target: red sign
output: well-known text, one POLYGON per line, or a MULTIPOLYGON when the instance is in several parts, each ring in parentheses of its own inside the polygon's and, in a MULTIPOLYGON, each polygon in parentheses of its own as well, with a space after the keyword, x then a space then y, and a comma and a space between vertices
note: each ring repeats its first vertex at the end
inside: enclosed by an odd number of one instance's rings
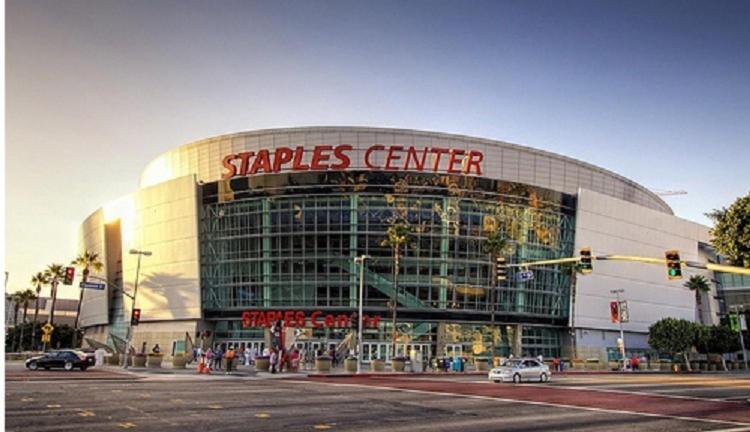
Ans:
MULTIPOLYGON (((226 171, 221 175, 224 180, 239 176, 246 176, 261 173, 277 173, 283 170, 306 171, 347 170, 351 165, 351 153, 353 149, 352 145, 343 144, 338 146, 322 145, 314 147, 308 164, 305 160, 305 148, 300 146, 293 149, 288 147, 278 147, 274 150, 263 149, 256 152, 251 151, 224 156, 222 163, 226 171)), ((452 174, 482 174, 481 165, 484 153, 474 150, 451 149, 435 147, 427 147, 419 149, 414 147, 373 145, 363 153, 363 165, 372 170, 399 171, 413 171, 446 172, 452 174), (376 163, 376 156, 380 156, 385 161, 381 164, 376 163)))
POLYGON ((611 301, 609 305, 610 305, 610 310, 611 322, 614 323, 619 323, 620 321, 620 316, 619 303, 616 301, 611 301))
MULTIPOLYGON (((327 327, 332 328, 336 327, 341 328, 346 328, 351 327, 351 315, 345 314, 328 314, 324 315, 322 311, 314 311, 307 317, 304 311, 244 311, 242 315, 242 327, 272 327, 276 321, 282 320, 285 327, 298 327, 303 328, 307 327, 318 328, 327 327)), ((371 327, 376 328, 381 319, 379 315, 373 316, 363 315, 363 327, 371 327)))

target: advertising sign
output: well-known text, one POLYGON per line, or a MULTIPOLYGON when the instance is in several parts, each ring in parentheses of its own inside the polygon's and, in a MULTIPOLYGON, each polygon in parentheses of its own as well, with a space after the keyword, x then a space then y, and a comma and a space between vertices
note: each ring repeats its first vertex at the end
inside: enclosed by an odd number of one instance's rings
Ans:
POLYGON ((620 321, 619 306, 617 301, 612 301, 609 303, 610 307, 610 312, 611 322, 614 323, 619 323, 620 321))

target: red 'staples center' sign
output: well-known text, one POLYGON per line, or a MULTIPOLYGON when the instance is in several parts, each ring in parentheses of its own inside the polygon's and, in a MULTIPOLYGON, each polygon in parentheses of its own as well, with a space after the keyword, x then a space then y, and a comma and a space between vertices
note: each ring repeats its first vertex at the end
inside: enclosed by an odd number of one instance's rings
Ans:
MULTIPOLYGON (((307 317, 304 311, 244 311, 242 314, 242 327, 272 327, 276 321, 282 320, 285 327, 296 327, 303 328, 307 327, 318 328, 327 327, 332 328, 336 327, 343 328, 351 327, 351 315, 343 314, 325 314, 321 311, 314 311, 307 317)), ((363 315, 363 327, 370 327, 377 328, 381 318, 379 315, 371 316, 367 315, 363 315)))
MULTIPOLYGON (((226 170, 221 176, 224 180, 239 176, 253 175, 259 173, 277 173, 283 170, 304 171, 345 170, 351 166, 351 154, 354 148, 350 145, 344 144, 338 146, 322 145, 314 147, 309 162, 305 161, 305 148, 300 146, 295 148, 279 147, 273 150, 263 149, 256 152, 251 151, 228 155, 223 158, 222 164, 226 170)), ((416 147, 373 145, 365 150, 362 154, 364 166, 372 170, 401 171, 417 171, 446 172, 452 174, 482 174, 481 163, 484 157, 482 152, 474 150, 451 149, 436 147, 414 148, 416 147), (376 159, 383 160, 377 164, 376 159)))

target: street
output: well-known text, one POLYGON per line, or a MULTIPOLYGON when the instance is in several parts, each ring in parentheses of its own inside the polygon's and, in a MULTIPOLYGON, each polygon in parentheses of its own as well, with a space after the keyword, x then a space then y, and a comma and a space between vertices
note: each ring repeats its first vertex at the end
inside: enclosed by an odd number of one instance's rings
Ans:
POLYGON ((73 373, 41 371, 27 374, 17 365, 7 365, 6 370, 6 429, 10 431, 53 431, 76 430, 117 431, 124 429, 170 431, 198 430, 287 431, 325 430, 355 431, 495 431, 570 430, 647 431, 750 430, 750 376, 714 374, 680 375, 584 375, 556 376, 551 384, 493 384, 476 375, 339 377, 307 377, 301 374, 280 377, 263 374, 251 377, 212 375, 123 373, 115 369, 73 373))

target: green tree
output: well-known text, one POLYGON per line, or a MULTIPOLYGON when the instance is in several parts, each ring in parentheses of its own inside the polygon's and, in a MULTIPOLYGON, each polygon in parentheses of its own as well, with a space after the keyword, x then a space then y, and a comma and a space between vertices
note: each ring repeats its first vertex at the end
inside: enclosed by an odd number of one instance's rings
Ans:
POLYGON ((50 324, 54 325, 54 317, 57 295, 57 289, 60 281, 64 276, 65 269, 62 264, 53 263, 49 265, 45 271, 45 275, 47 278, 51 287, 51 303, 50 312, 48 320, 50 324))
POLYGON ((393 284, 391 304, 392 310, 392 353, 395 358, 396 352, 397 332, 396 328, 397 320, 397 311, 399 296, 398 279, 400 268, 400 258, 404 248, 408 244, 411 228, 407 221, 403 219, 397 219, 387 230, 387 236, 381 243, 382 246, 390 246, 392 250, 393 262, 393 284))
POLYGON ((648 342, 651 347, 659 351, 675 354, 682 353, 688 371, 691 370, 687 354, 689 349, 692 347, 695 339, 695 327, 693 323, 684 319, 664 318, 649 326, 649 337, 648 342))
MULTIPOLYGON (((83 282, 87 282, 91 270, 98 272, 103 269, 103 263, 99 261, 99 257, 97 253, 91 252, 86 249, 83 253, 79 254, 77 258, 70 263, 73 265, 82 268, 82 276, 83 282)), ((84 289, 80 287, 79 298, 74 325, 75 330, 73 337, 73 347, 77 346, 79 321, 84 289)))
POLYGON ((703 325, 702 301, 703 293, 709 293, 711 288, 708 280, 704 276, 700 275, 692 275, 683 285, 695 293, 695 305, 696 309, 699 319, 699 323, 703 325))
POLYGON ((748 195, 737 199, 729 208, 718 209, 706 214, 709 218, 713 219, 715 223, 714 227, 710 231, 712 238, 712 243, 718 253, 732 262, 732 264, 750 268, 750 192, 748 195))
MULTIPOLYGON (((29 302, 35 299, 36 297, 34 293, 31 289, 27 289, 18 293, 18 300, 23 306, 23 315, 22 322, 25 324, 27 321, 27 314, 29 302)), ((25 326, 22 326, 21 329, 18 346, 20 351, 23 351, 24 346, 23 339, 25 326)))
POLYGON ((504 256, 507 252, 508 246, 508 242, 499 229, 495 228, 488 233, 486 238, 483 242, 482 246, 484 253, 489 256, 490 264, 492 271, 492 277, 490 282, 489 301, 491 316, 491 365, 494 365, 494 359, 496 352, 495 329, 496 331, 495 321, 497 281, 497 258, 504 256))
MULTIPOLYGON (((49 283, 49 281, 44 272, 38 272, 31 277, 31 282, 35 287, 36 296, 35 303, 35 309, 33 321, 34 323, 38 323, 39 303, 41 291, 43 286, 49 283)), ((32 326, 32 331, 31 340, 33 344, 35 344, 36 338, 36 334, 37 326, 32 326)), ((32 349, 36 347, 38 345, 32 345, 32 349)))

